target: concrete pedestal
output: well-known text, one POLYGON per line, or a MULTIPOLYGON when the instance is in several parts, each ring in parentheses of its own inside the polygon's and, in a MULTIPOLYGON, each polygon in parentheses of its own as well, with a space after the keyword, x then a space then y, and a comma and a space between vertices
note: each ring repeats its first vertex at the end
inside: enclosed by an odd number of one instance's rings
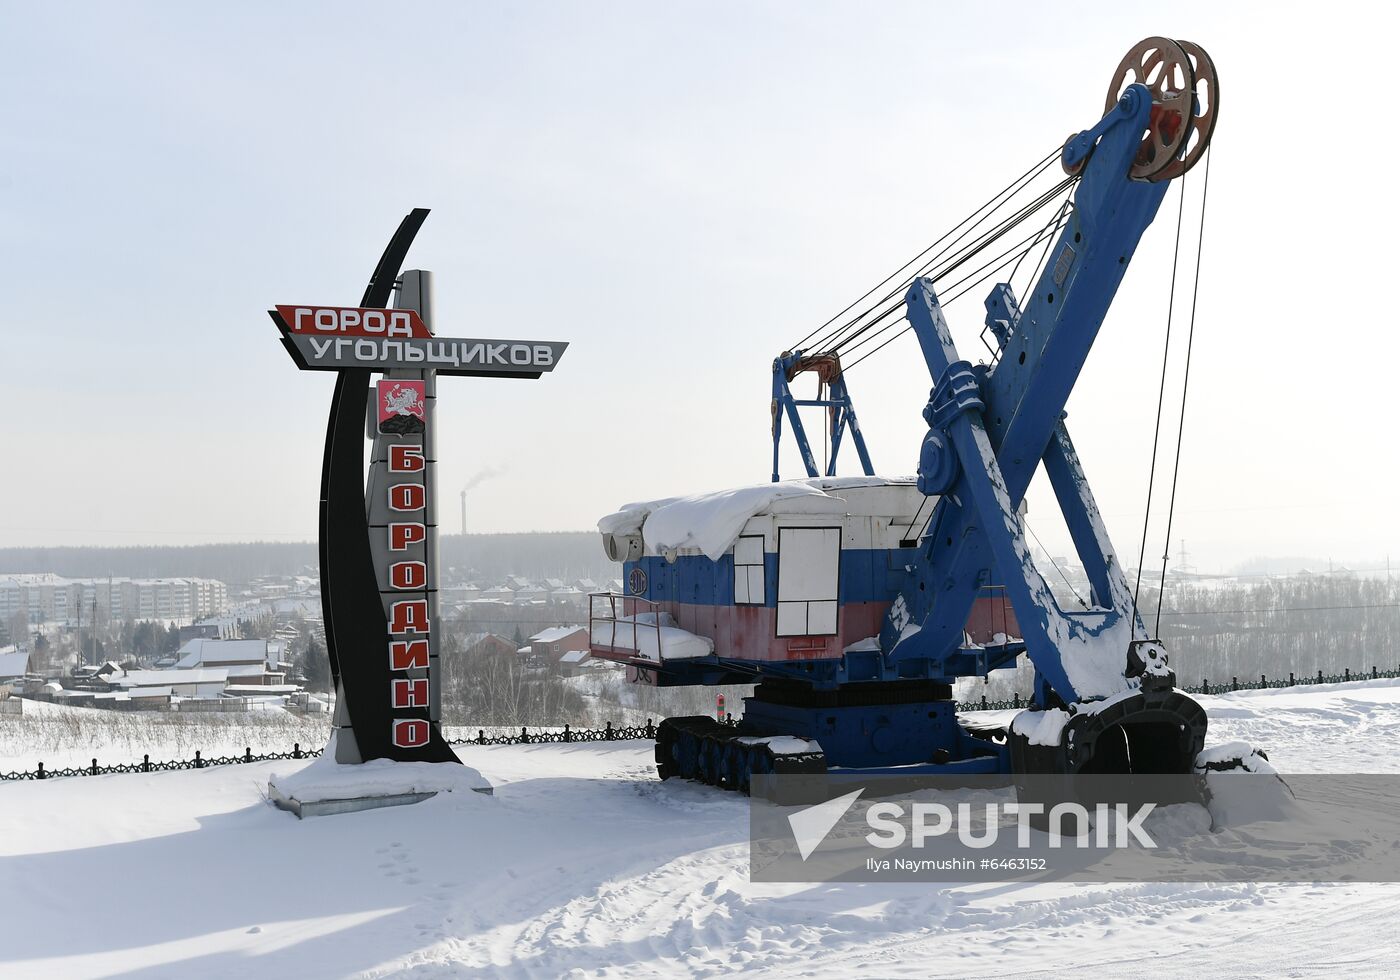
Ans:
POLYGON ((471 792, 492 796, 494 788, 476 769, 456 763, 403 763, 380 759, 358 764, 339 764, 330 756, 323 756, 300 771, 284 776, 274 774, 269 781, 269 799, 278 807, 293 813, 300 818, 344 813, 417 803, 443 792, 471 792))

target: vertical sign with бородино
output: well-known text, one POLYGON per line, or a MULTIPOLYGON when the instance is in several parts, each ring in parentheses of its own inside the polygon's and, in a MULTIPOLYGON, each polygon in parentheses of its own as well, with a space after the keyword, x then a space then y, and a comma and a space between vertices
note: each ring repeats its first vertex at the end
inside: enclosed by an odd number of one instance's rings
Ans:
POLYGON ((335 761, 352 764, 379 757, 407 761, 457 761, 441 734, 438 657, 438 552, 434 415, 437 375, 537 378, 554 368, 568 344, 561 342, 437 337, 433 331, 431 273, 414 270, 398 274, 408 247, 427 212, 419 208, 405 219, 380 261, 360 306, 279 305, 270 313, 294 362, 302 369, 337 371, 323 467, 320 536, 321 592, 327 644, 337 696, 333 740, 335 761), (364 453, 366 427, 374 445, 366 484, 364 453))
MULTIPOLYGON (((389 555, 386 565, 389 594, 427 590, 430 586, 427 561, 415 556, 418 544, 427 547, 427 523, 410 518, 421 515, 427 503, 427 462, 423 441, 427 426, 426 382, 402 379, 381 379, 376 383, 377 435, 396 438, 386 444, 385 468, 391 479, 402 480, 387 487, 389 509, 406 520, 389 521, 384 529, 389 555)), ((432 718, 432 628, 427 599, 388 600, 390 700, 395 716, 392 722, 392 744, 398 749, 423 747, 430 741, 432 718), (416 709, 429 711, 428 720, 401 716, 416 709)), ((379 530, 371 526, 371 535, 379 530)))

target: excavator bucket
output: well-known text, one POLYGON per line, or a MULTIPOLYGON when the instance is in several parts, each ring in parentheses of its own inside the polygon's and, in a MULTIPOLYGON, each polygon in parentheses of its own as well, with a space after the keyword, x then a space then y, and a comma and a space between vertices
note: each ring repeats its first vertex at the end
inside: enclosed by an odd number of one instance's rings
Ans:
POLYGON ((1039 802, 1077 801, 1081 803, 1128 802, 1130 798, 1157 803, 1200 802, 1202 797, 1194 765, 1204 745, 1208 719, 1201 705, 1180 691, 1169 689, 1131 691, 1124 696, 1061 708, 1029 709, 1017 716, 1007 732, 1012 766, 1023 799, 1047 797, 1039 802), (1107 792, 1124 798, 1111 800, 1102 798, 1107 792))

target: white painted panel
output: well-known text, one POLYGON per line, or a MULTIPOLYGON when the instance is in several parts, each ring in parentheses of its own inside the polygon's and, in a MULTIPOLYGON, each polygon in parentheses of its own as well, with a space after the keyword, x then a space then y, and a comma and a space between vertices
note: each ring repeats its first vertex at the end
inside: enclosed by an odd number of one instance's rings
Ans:
POLYGON ((750 597, 749 602, 756 604, 762 604, 766 602, 766 596, 764 566, 761 564, 747 567, 748 577, 748 593, 750 597))
POLYGON ((779 601, 777 605, 777 620, 776 631, 778 636, 800 636, 807 635, 806 618, 808 604, 804 601, 797 601, 789 602, 779 601))
POLYGON ((779 532, 779 600, 836 600, 838 596, 838 581, 841 532, 839 528, 782 528, 779 532))
POLYGON ((734 560, 736 565, 747 565, 762 564, 764 559, 763 548, 763 538, 756 536, 742 536, 736 541, 734 560))
POLYGON ((838 605, 836 601, 814 601, 808 603, 807 618, 807 630, 809 635, 830 635, 836 633, 837 625, 838 605))
POLYGON ((749 584, 748 568, 736 565, 734 569, 734 603, 739 604, 747 604, 751 602, 749 584))

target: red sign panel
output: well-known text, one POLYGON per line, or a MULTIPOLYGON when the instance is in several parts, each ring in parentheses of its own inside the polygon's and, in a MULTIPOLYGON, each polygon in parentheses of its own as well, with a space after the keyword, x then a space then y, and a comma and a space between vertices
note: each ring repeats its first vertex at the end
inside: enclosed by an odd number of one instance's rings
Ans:
MULTIPOLYGON (((424 431, 426 419, 426 384, 422 381, 386 379, 377 381, 378 432, 395 434, 420 433, 424 431)), ((421 460, 421 455, 408 459, 411 454, 405 452, 400 454, 404 459, 395 458, 401 467, 394 472, 412 472, 408 468, 414 460, 421 460)))
POLYGON ((401 309, 354 308, 285 305, 277 304, 276 310, 291 333, 331 336, 379 338, 431 338, 432 334, 422 320, 417 311, 401 309))

